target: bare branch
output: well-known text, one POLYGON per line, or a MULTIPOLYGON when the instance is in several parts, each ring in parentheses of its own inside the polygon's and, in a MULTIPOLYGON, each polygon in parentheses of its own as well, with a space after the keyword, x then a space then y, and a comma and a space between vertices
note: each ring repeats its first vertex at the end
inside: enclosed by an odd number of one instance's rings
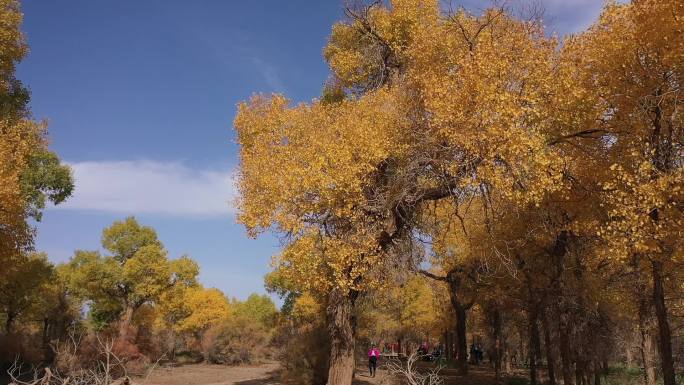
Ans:
POLYGON ((438 276, 429 272, 425 270, 420 269, 419 271, 418 269, 418 273, 423 275, 434 280, 436 280, 444 282, 448 282, 448 277, 442 276, 438 276))

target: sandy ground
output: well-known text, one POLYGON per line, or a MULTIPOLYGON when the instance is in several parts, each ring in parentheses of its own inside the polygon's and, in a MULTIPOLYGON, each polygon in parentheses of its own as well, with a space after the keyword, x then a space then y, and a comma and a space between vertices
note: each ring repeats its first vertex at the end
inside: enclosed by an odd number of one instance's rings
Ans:
POLYGON ((147 380, 138 379, 134 382, 137 384, 154 385, 273 385, 280 384, 273 379, 279 367, 278 363, 271 363, 255 366, 227 366, 200 364, 186 365, 175 367, 164 367, 158 368, 149 376, 147 380))
MULTIPOLYGON (((276 362, 254 366, 228 366, 199 364, 187 365, 176 367, 159 367, 146 379, 139 378, 134 380, 135 384, 148 385, 281 385, 276 379, 279 366, 276 362)), ((385 373, 380 370, 375 378, 371 378, 359 368, 354 385, 379 385, 385 373)))
MULTIPOLYGON (((198 364, 187 365, 176 367, 158 368, 151 374, 147 380, 139 379, 134 380, 135 385, 148 385, 282 385, 276 380, 279 368, 278 362, 252 366, 229 366, 198 364)), ((493 372, 487 367, 471 367, 469 376, 465 377, 459 376, 454 369, 444 369, 441 374, 445 380, 445 385, 490 385, 495 382, 493 372)), ((379 369, 376 378, 370 378, 366 368, 358 367, 356 372, 354 385, 382 385, 386 374, 384 370, 379 369)))

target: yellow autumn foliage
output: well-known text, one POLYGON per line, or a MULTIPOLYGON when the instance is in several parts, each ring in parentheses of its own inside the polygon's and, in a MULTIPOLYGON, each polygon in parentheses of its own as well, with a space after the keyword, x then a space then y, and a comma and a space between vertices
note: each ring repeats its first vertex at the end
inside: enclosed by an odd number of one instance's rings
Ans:
POLYGON ((422 202, 457 196, 486 196, 494 191, 520 204, 539 202, 546 194, 564 189, 564 153, 548 143, 563 132, 558 123, 574 119, 553 105, 556 99, 568 98, 566 89, 574 83, 559 81, 564 74, 556 41, 545 37, 538 26, 517 20, 495 9, 477 17, 462 12, 442 18, 437 1, 392 1, 392 8, 369 7, 350 22, 335 24, 325 55, 338 82, 347 90, 347 96, 339 102, 314 101, 293 106, 283 95, 257 96, 239 105, 234 124, 241 150, 238 184, 240 192, 238 220, 245 224, 252 236, 270 228, 290 236, 288 244, 275 263, 308 290, 363 289, 402 235, 410 219, 421 209, 422 202))

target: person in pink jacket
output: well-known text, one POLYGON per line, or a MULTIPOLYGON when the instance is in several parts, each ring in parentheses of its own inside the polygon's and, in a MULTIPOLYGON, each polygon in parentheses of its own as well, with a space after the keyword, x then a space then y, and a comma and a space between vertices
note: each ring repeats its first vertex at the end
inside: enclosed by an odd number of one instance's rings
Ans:
POLYGON ((380 352, 374 344, 368 352, 369 364, 370 375, 371 377, 375 377, 377 366, 378 359, 380 355, 380 352))

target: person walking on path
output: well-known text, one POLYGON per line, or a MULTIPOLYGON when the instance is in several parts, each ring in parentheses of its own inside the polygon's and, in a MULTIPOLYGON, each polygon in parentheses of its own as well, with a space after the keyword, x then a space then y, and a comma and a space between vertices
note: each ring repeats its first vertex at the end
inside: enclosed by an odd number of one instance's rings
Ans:
POLYGON ((368 352, 369 364, 368 362, 370 374, 371 377, 375 377, 377 366, 377 362, 380 355, 380 352, 374 344, 368 352))

